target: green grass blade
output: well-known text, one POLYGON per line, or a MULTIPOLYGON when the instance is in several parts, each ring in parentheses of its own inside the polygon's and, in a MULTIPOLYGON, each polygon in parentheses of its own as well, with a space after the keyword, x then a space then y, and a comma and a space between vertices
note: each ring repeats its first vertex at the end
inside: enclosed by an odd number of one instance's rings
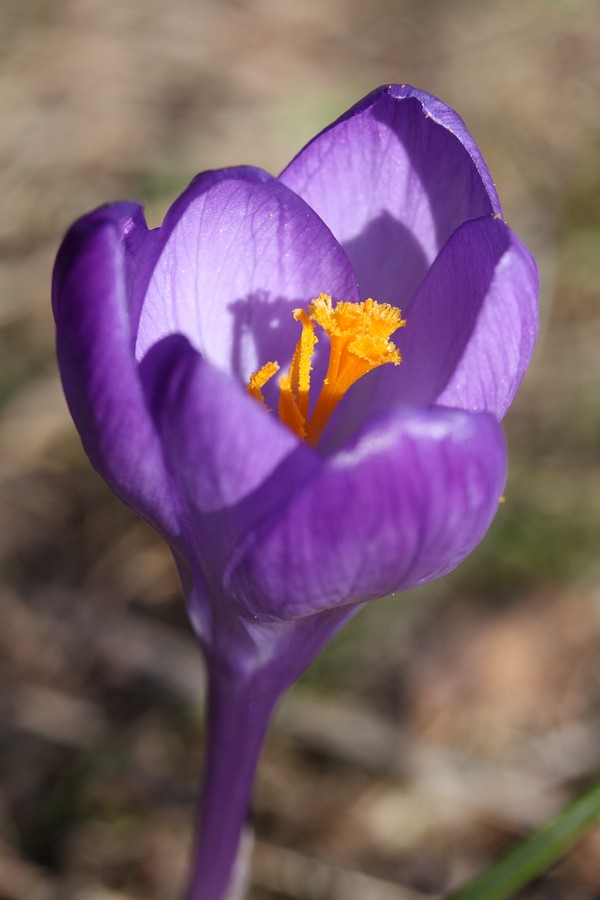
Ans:
POLYGON ((502 900, 513 897, 517 891, 541 874, 555 862, 592 826, 600 819, 600 781, 570 804, 550 822, 519 845, 502 859, 465 887, 448 896, 447 900, 502 900))

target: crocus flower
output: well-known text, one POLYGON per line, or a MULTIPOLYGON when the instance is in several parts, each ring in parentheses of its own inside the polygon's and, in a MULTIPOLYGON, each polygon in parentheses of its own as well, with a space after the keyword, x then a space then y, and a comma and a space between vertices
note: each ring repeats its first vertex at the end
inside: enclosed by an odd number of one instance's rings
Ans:
POLYGON ((482 539, 496 512, 505 481, 506 453, 501 423, 528 365, 537 329, 537 271, 531 255, 503 220, 495 187, 480 152, 459 116, 433 96, 403 84, 376 89, 310 142, 277 179, 254 167, 231 168, 200 174, 170 208, 160 229, 148 230, 139 204, 115 202, 83 217, 69 230, 57 258, 53 288, 59 363, 68 404, 92 464, 124 502, 148 520, 169 543, 178 566, 191 619, 207 662, 209 739, 198 845, 188 897, 194 900, 221 900, 228 889, 260 745, 274 704, 324 644, 366 602, 437 578, 455 568, 482 539))

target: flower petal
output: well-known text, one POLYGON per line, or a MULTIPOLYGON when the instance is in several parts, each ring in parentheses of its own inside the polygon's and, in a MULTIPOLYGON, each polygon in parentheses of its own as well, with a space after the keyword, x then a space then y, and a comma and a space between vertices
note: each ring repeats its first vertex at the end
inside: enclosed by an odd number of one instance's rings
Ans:
POLYGON ((304 202, 280 182, 261 170, 245 167, 205 173, 197 177, 167 215, 161 230, 162 249, 143 307, 136 351, 139 360, 154 343, 171 333, 182 332, 211 363, 245 383, 252 372, 271 359, 284 365, 290 360, 297 337, 297 324, 290 313, 295 306, 304 306, 322 291, 344 298, 357 298, 356 278, 345 254, 325 225, 304 202))
POLYGON ((161 447, 146 405, 133 353, 135 325, 153 254, 153 237, 146 227, 141 208, 137 204, 121 203, 101 208, 77 221, 67 233, 58 255, 53 278, 53 303, 57 332, 57 354, 67 402, 87 453, 94 467, 126 504, 148 519, 164 535, 177 533, 175 496, 164 466, 161 447))
POLYGON ((433 96, 407 86, 390 85, 375 90, 309 143, 282 173, 280 179, 308 202, 330 228, 345 249, 356 272, 363 300, 368 296, 397 305, 405 312, 411 297, 430 264, 453 231, 465 221, 501 210, 497 195, 484 160, 460 116, 433 96))
POLYGON ((226 589, 253 615, 274 619, 301 617, 322 609, 367 601, 441 576, 456 567, 479 543, 495 515, 505 480, 506 458, 503 430, 492 416, 439 408, 425 410, 404 407, 366 426, 356 442, 330 459, 321 471, 281 509, 274 512, 238 547, 226 574, 226 589))
POLYGON ((407 326, 397 335, 404 362, 398 367, 384 366, 364 379, 347 401, 334 425, 347 433, 349 422, 357 423, 369 411, 382 411, 400 403, 423 405, 436 404, 456 407, 475 412, 487 411, 502 419, 513 399, 530 360, 537 333, 538 316, 537 307, 538 279, 536 266, 529 251, 503 222, 491 216, 464 224, 453 234, 433 264, 416 293, 407 318, 407 326))
POLYGON ((150 406, 161 434, 167 460, 185 504, 187 528, 200 559, 206 559, 206 570, 212 577, 214 586, 215 572, 222 570, 232 545, 263 516, 286 500, 291 491, 297 489, 321 463, 316 453, 267 412, 236 381, 203 358, 182 335, 172 335, 157 343, 142 361, 140 368, 150 406))
MULTIPOLYGON (((504 252, 497 260, 491 282, 479 310, 470 339, 446 386, 436 399, 439 404, 476 411, 488 411, 501 420, 511 404, 531 359, 538 332, 538 301, 539 281, 537 267, 531 253, 510 229, 506 229, 508 241, 504 252)), ((486 229, 492 254, 501 239, 501 223, 486 221, 486 229)))

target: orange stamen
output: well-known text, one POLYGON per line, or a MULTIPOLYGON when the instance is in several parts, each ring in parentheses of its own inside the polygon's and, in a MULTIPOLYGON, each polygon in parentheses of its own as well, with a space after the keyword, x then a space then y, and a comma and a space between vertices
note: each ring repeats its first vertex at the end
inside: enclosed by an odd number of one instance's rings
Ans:
MULTIPOLYGON (((302 324, 302 332, 294 352, 288 373, 280 378, 279 419, 302 439, 315 446, 336 406, 349 388, 366 373, 386 363, 397 365, 402 361, 400 353, 389 337, 398 329, 406 325, 400 310, 388 304, 381 304, 371 299, 359 303, 341 302, 334 305, 329 295, 322 294, 310 303, 308 313, 301 309, 294 310, 294 317, 302 324), (312 414, 309 418, 310 375, 315 344, 318 340, 314 325, 319 325, 330 338, 330 355, 328 369, 312 414)), ((247 391, 266 407, 261 387, 279 370, 278 363, 268 363, 251 376, 247 391)))
POLYGON ((261 368, 251 375, 247 388, 248 393, 258 401, 262 405, 265 410, 269 411, 262 391, 262 388, 279 369, 279 364, 275 362, 267 362, 261 368))

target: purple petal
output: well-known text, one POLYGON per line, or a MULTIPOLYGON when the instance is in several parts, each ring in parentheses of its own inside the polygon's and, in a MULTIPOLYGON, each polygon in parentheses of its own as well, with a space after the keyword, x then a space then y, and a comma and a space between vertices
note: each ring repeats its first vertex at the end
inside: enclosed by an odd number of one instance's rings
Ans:
POLYGON ((305 202, 267 173, 251 168, 238 168, 200 174, 169 212, 161 229, 162 252, 151 280, 142 312, 136 352, 139 360, 152 345, 171 333, 181 332, 216 367, 232 374, 245 383, 252 372, 271 359, 284 365, 289 361, 300 331, 291 314, 293 307, 305 305, 322 292, 349 299, 357 299, 356 279, 346 256, 330 232, 305 202))
POLYGON ((537 269, 529 251, 502 221, 488 217, 465 224, 454 233, 433 264, 416 293, 407 316, 407 326, 396 334, 404 362, 398 367, 384 366, 363 380, 349 396, 332 426, 345 433, 368 412, 381 411, 400 403, 453 406, 475 412, 487 411, 501 419, 512 401, 530 360, 537 333, 537 304, 538 284, 537 269))
POLYGON ((57 354, 67 402, 87 453, 93 465, 124 502, 146 518, 161 532, 171 535, 177 533, 176 502, 163 461, 161 447, 146 405, 132 349, 135 324, 153 250, 153 236, 147 230, 140 207, 136 204, 122 203, 101 208, 81 219, 67 233, 58 255, 53 278, 53 304, 57 330, 57 354))
POLYGON ((495 515, 505 480, 506 458, 503 430, 492 416, 438 408, 426 410, 405 407, 365 427, 357 442, 330 459, 319 473, 281 509, 259 526, 238 549, 227 572, 226 587, 254 615, 276 618, 301 617, 319 610, 369 600, 437 578, 456 567, 479 543, 495 515))
MULTIPOLYGON (((159 428, 167 459, 186 507, 186 522, 198 556, 206 561, 206 571, 213 579, 223 566, 233 543, 272 509, 284 502, 291 491, 298 488, 320 464, 318 456, 275 418, 271 416, 232 378, 201 357, 183 336, 173 335, 156 344, 142 362, 140 367, 149 402, 159 428)), ((212 583, 213 592, 220 590, 212 583)))
MULTIPOLYGON (((508 243, 502 256, 497 260, 491 282, 481 305, 469 340, 445 387, 436 399, 439 404, 476 411, 488 411, 501 420, 511 404, 531 359, 538 332, 538 299, 539 281, 537 267, 531 254, 513 232, 506 228, 508 243)), ((491 254, 498 247, 502 223, 486 221, 486 228, 491 254)), ((426 305, 433 307, 433 297, 426 305)), ((477 261, 484 258, 482 254, 476 257, 477 261)))
POLYGON ((370 296, 405 308, 428 267, 450 235, 463 222, 501 210, 488 168, 460 116, 431 95, 407 86, 390 85, 374 91, 309 143, 284 171, 279 178, 306 200, 328 225, 346 251, 358 277, 362 299, 370 296))

